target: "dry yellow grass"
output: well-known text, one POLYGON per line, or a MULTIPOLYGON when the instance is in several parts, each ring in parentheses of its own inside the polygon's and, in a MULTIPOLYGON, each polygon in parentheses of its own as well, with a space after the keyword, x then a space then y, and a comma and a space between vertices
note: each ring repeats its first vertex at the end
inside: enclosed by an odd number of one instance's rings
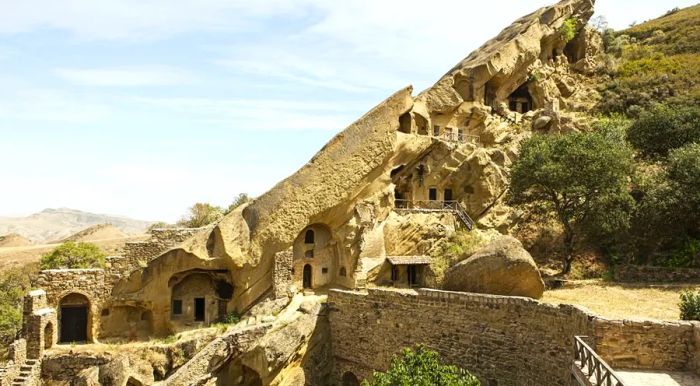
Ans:
POLYGON ((648 286, 628 285, 616 283, 608 283, 600 281, 586 281, 559 289, 545 291, 541 301, 556 304, 573 304, 580 305, 601 316, 613 319, 620 319, 649 318, 663 320, 679 320, 679 294, 685 289, 700 290, 700 285, 682 286, 648 286))

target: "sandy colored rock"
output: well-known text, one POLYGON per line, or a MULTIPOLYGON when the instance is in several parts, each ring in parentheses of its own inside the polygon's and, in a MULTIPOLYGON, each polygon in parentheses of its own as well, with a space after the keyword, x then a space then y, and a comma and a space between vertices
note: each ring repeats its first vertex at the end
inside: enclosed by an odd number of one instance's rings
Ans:
POLYGON ((446 290, 460 291, 515 296, 523 296, 537 299, 541 298, 544 291, 544 284, 534 261, 518 240, 510 236, 502 236, 492 241, 487 245, 451 268, 446 272, 444 286, 446 290))

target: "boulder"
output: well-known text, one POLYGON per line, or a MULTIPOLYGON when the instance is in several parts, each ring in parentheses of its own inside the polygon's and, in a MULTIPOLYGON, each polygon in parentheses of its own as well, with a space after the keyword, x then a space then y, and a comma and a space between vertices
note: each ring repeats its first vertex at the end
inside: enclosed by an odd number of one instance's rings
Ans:
POLYGON ((510 236, 500 236, 492 241, 487 245, 449 269, 445 275, 444 288, 448 290, 514 296, 522 296, 538 299, 542 296, 544 289, 544 284, 536 265, 533 259, 518 240, 510 236))
POLYGON ((533 125, 533 129, 536 130, 542 130, 548 128, 548 127, 552 121, 552 117, 545 115, 543 115, 534 120, 533 125))

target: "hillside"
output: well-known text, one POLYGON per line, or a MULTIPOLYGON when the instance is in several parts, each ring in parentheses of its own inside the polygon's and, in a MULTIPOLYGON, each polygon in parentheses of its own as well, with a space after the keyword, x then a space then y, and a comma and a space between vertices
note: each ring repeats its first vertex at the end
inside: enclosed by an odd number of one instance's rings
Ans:
POLYGON ((70 241, 82 242, 113 239, 117 239, 129 236, 111 224, 99 224, 87 228, 59 241, 61 242, 70 241))
POLYGON ((8 234, 4 236, 0 236, 0 248, 5 247, 19 247, 28 246, 32 244, 32 242, 24 237, 18 234, 12 233, 13 234, 8 234))
POLYGON ((147 221, 136 220, 125 217, 92 213, 66 208, 47 209, 26 217, 0 217, 0 235, 15 233, 38 243, 43 244, 66 238, 89 227, 101 224, 111 224, 117 229, 126 234, 142 234, 151 223, 147 221))
POLYGON ((700 4, 680 10, 675 9, 663 16, 618 32, 606 31, 603 36, 607 51, 604 66, 598 68, 603 76, 601 91, 603 98, 598 107, 600 111, 607 113, 626 113, 634 116, 655 102, 689 105, 696 105, 700 99, 700 4))

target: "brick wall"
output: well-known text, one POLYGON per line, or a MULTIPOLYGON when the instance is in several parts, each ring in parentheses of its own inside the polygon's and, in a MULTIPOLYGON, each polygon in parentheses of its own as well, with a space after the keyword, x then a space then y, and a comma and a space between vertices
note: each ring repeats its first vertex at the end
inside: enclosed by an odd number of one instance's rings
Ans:
POLYGON ((590 326, 588 313, 573 306, 552 306, 529 299, 428 290, 420 290, 416 293, 403 293, 387 290, 369 290, 368 295, 358 292, 334 290, 329 295, 333 355, 336 363, 335 374, 337 381, 348 370, 361 379, 369 376, 374 369, 386 369, 392 356, 403 348, 421 343, 440 353, 446 361, 468 369, 480 378, 484 385, 569 385, 569 371, 574 335, 588 335, 590 326))

